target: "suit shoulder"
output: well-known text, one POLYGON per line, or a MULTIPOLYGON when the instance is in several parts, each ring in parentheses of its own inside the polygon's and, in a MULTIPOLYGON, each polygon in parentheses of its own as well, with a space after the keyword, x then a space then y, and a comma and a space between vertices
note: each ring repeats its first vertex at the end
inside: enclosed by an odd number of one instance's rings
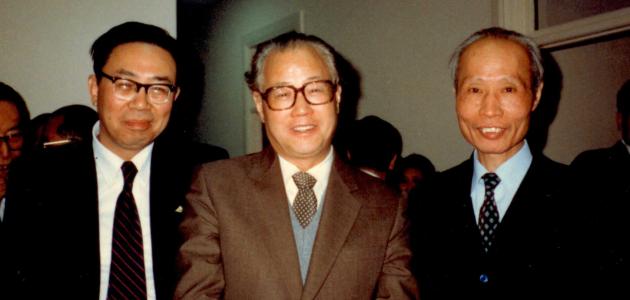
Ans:
POLYGON ((385 181, 369 175, 356 168, 349 165, 343 162, 337 161, 334 167, 337 171, 344 182, 353 193, 354 195, 359 197, 363 200, 365 204, 380 206, 393 206, 397 205, 400 199, 400 195, 392 186, 388 185, 385 181))
POLYGON ((264 174, 270 168, 274 158, 270 158, 265 156, 260 153, 255 153, 233 158, 214 161, 205 163, 200 166, 197 172, 205 176, 206 176, 214 182, 218 182, 225 183, 242 181, 248 178, 261 178, 264 174))
POLYGON ((252 168, 253 165, 259 162, 261 156, 257 153, 250 154, 231 158, 227 158, 213 161, 204 163, 202 165, 203 168, 209 170, 214 170, 219 169, 230 170, 247 169, 252 168))
POLYGON ((42 173, 53 172, 62 172, 72 166, 85 163, 82 159, 92 159, 91 148, 82 147, 73 145, 66 145, 27 154, 20 157, 13 163, 11 165, 11 172, 15 174, 25 173, 29 176, 35 176, 42 173))
POLYGON ((448 169, 437 173, 431 181, 432 185, 437 185, 440 183, 445 183, 452 184, 452 183, 464 180, 469 183, 472 178, 473 166, 472 160, 470 159, 464 161, 459 164, 448 169))
POLYGON ((585 151, 577 155, 574 160, 570 164, 572 168, 579 168, 595 166, 601 163, 604 163, 612 159, 613 152, 613 148, 602 148, 598 149, 594 149, 585 151))
POLYGON ((543 168, 547 169, 551 172, 563 173, 568 171, 568 167, 567 165, 553 160, 543 155, 539 155, 534 157, 533 163, 541 165, 543 168))

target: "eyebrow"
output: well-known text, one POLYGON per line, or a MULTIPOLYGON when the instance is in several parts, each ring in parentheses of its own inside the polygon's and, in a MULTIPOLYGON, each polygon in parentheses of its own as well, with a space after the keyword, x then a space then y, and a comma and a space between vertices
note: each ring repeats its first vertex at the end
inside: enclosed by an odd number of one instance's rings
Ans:
MULTIPOLYGON (((314 81, 321 80, 325 80, 325 77, 319 76, 312 76, 307 78, 303 81, 302 86, 307 83, 314 81)), ((288 82, 279 82, 270 86, 270 87, 285 86, 294 86, 288 82)))
MULTIPOLYGON (((122 68, 118 70, 114 73, 121 75, 124 75, 132 77, 138 77, 138 75, 131 71, 122 68)), ((167 76, 163 76, 155 75, 157 76, 152 76, 150 79, 158 81, 165 81, 169 83, 169 84, 173 84, 173 80, 172 80, 167 76)))
MULTIPOLYGON (((501 81, 505 81, 509 83, 519 84, 525 86, 526 86, 526 82, 517 77, 511 76, 503 76, 499 78, 496 80, 501 81)), ((472 77, 464 78, 461 82, 462 84, 469 83, 475 83, 491 81, 481 77, 475 76, 476 77, 472 77)))

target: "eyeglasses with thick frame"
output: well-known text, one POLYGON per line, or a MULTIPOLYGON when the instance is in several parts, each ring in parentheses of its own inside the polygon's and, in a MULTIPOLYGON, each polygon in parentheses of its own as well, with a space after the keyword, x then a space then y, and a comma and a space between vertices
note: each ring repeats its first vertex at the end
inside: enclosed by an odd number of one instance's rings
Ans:
POLYGON ((10 151, 20 151, 23 146, 23 141, 24 141, 22 132, 19 130, 8 131, 5 136, 0 136, 0 141, 4 142, 7 146, 10 151))
POLYGON ((133 80, 116 76, 112 76, 101 71, 97 74, 111 81, 114 86, 114 95, 121 100, 125 101, 129 101, 134 99, 143 87, 150 103, 155 104, 164 104, 168 102, 172 93, 177 90, 177 86, 163 83, 147 84, 143 84, 133 80))
POLYGON ((298 88, 290 85, 278 86, 267 88, 264 92, 260 93, 262 98, 270 109, 275 111, 279 111, 291 109, 296 104, 297 96, 300 92, 308 104, 313 105, 323 105, 334 101, 337 85, 330 80, 316 80, 304 84, 302 87, 298 88))

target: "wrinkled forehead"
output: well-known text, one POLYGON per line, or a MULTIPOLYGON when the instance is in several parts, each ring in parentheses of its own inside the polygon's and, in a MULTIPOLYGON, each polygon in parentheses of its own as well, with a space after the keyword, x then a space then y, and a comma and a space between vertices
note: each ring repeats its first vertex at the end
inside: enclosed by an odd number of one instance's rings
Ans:
POLYGON ((523 45, 511 40, 487 37, 473 43, 463 51, 461 55, 457 72, 457 77, 461 84, 464 79, 477 78, 498 79, 502 78, 523 80, 526 85, 530 86, 532 73, 531 66, 531 62, 527 50, 523 45))

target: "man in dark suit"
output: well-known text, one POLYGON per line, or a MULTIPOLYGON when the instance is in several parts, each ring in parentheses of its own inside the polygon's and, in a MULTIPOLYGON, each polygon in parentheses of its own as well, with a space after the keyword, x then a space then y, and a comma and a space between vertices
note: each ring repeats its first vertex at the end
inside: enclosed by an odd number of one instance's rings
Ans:
POLYGON ((494 27, 475 32, 455 50, 451 63, 456 101, 456 111, 461 133, 475 149, 470 159, 444 172, 412 193, 410 203, 419 203, 411 212, 414 266, 423 299, 542 299, 546 297, 545 288, 556 289, 550 282, 556 271, 553 264, 558 256, 557 217, 558 207, 554 192, 558 189, 565 167, 531 151, 525 138, 529 126, 530 114, 537 108, 543 86, 543 70, 538 48, 530 39, 516 32, 494 27))
POLYGON ((22 155, 26 147, 24 137, 28 122, 30 121, 30 114, 25 101, 20 94, 7 84, 0 82, 0 135, 0 173, 0 239, 2 239, 2 226, 5 207, 5 201, 6 188, 9 166, 12 162, 22 155))
POLYGON ((93 128, 91 141, 47 149, 22 162, 13 169, 7 197, 7 226, 11 235, 10 252, 3 264, 9 271, 10 282, 4 291, 20 299, 172 299, 176 277, 175 259, 180 242, 178 228, 183 200, 192 176, 192 160, 180 146, 162 134, 169 120, 170 114, 179 93, 176 41, 164 30, 156 26, 133 22, 129 22, 114 27, 98 38, 91 48, 94 72, 87 81, 92 102, 97 108, 99 119, 93 128))
POLYGON ((382 182, 346 165, 333 151, 331 143, 336 126, 341 94, 332 48, 319 38, 292 32, 277 37, 258 46, 249 71, 246 75, 258 113, 264 123, 271 146, 259 153, 205 165, 197 174, 188 197, 181 229, 186 239, 180 251, 180 264, 183 274, 176 290, 176 299, 412 299, 416 297, 416 285, 408 267, 410 252, 408 245, 407 223, 402 214, 403 204, 382 182))
POLYGON ((621 139, 611 147, 586 151, 578 155, 571 164, 571 169, 576 181, 573 198, 580 206, 575 216, 582 219, 577 223, 583 224, 575 237, 573 247, 578 253, 577 257, 582 260, 585 258, 591 261, 581 273, 588 281, 589 286, 593 287, 593 295, 608 299, 628 299, 630 295, 630 288, 627 284, 630 280, 630 243, 628 239, 630 231, 630 167, 630 79, 622 85, 617 94, 617 101, 616 124, 621 133, 621 139))

